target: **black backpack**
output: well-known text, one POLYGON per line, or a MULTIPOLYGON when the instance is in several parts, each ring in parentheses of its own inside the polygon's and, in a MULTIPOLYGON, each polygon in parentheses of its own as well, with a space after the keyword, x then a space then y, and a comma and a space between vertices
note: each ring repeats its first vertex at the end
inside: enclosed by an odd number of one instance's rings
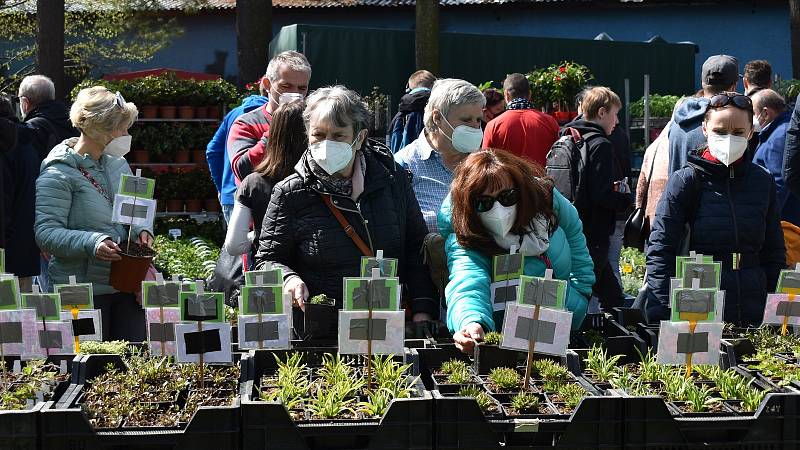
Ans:
POLYGON ((565 128, 561 133, 560 137, 551 147, 546 157, 546 173, 553 181, 556 189, 573 204, 579 203, 584 197, 585 169, 588 163, 588 140, 595 135, 600 133, 590 132, 584 138, 575 128, 565 128))

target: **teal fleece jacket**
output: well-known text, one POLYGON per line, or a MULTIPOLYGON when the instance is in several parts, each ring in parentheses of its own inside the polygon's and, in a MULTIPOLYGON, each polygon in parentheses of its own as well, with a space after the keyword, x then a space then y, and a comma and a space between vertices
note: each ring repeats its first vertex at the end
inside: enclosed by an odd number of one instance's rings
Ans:
MULTIPOLYGON (((444 238, 450 276, 445 292, 447 307, 447 324, 452 334, 473 322, 481 324, 485 331, 499 330, 503 323, 495 323, 490 295, 491 273, 491 257, 479 251, 464 249, 458 242, 451 223, 451 197, 447 196, 438 215, 438 224, 440 232, 444 238)), ((568 281, 566 305, 573 314, 573 329, 577 329, 584 319, 595 278, 580 219, 574 206, 553 188, 553 205, 559 224, 552 237, 546 255, 550 258, 555 278, 568 281)), ((544 276, 546 265, 539 257, 525 257, 524 274, 530 276, 544 276)))
MULTIPOLYGON (((113 199, 118 190, 122 174, 131 174, 131 169, 124 158, 104 155, 97 162, 88 156, 78 154, 73 148, 78 138, 71 138, 53 148, 48 156, 42 163, 39 177, 36 183, 36 216, 34 228, 37 243, 41 249, 51 255, 48 272, 53 284, 67 284, 71 275, 75 275, 79 283, 93 283, 94 295, 102 295, 117 292, 109 285, 110 263, 95 258, 96 249, 102 241, 109 238, 118 242, 128 239, 127 227, 111 222, 112 206, 80 171, 78 167, 83 167, 87 172, 113 199)), ((134 226, 132 232, 132 238, 137 238, 141 232, 146 230, 152 234, 152 230, 134 226)))

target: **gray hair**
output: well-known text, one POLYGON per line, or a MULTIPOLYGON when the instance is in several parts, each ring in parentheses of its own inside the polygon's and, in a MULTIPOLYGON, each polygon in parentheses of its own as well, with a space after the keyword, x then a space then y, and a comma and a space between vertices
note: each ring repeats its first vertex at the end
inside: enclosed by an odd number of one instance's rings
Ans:
POLYGON ((439 110, 443 116, 447 116, 451 107, 466 104, 476 104, 483 108, 486 102, 484 95, 472 84, 464 80, 458 79, 439 79, 434 84, 427 104, 424 111, 424 123, 426 131, 433 133, 439 130, 433 119, 433 110, 439 110))
POLYGON ((307 58, 301 53, 294 51, 286 51, 277 55, 269 62, 266 73, 266 77, 272 84, 278 80, 278 70, 282 64, 287 66, 290 70, 304 72, 311 76, 312 70, 307 58))
POLYGON ((306 130, 309 131, 312 116, 319 120, 328 120, 340 127, 352 126, 355 134, 368 127, 369 114, 366 104, 357 93, 341 85, 336 85, 315 90, 306 100, 306 106, 303 115, 306 130))
POLYGON ((32 106, 36 106, 46 101, 50 101, 55 100, 55 87, 53 81, 48 77, 41 75, 32 75, 24 78, 21 83, 19 89, 19 97, 24 97, 28 99, 32 106))
POLYGON ((757 109, 766 108, 779 112, 785 111, 787 106, 784 98, 777 92, 771 89, 763 89, 754 94, 753 95, 752 100, 757 109))

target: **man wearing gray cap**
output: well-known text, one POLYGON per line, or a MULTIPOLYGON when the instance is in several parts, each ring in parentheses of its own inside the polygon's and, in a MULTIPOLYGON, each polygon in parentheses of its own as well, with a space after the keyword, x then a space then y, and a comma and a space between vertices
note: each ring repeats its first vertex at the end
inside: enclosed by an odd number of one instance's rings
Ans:
POLYGON ((670 154, 669 159, 669 171, 670 175, 685 165, 689 152, 706 146, 706 139, 703 133, 702 124, 710 97, 722 92, 734 91, 740 78, 737 59, 727 55, 716 55, 708 58, 702 66, 701 79, 703 90, 703 97, 698 98, 694 97, 685 99, 674 112, 668 134, 670 154))

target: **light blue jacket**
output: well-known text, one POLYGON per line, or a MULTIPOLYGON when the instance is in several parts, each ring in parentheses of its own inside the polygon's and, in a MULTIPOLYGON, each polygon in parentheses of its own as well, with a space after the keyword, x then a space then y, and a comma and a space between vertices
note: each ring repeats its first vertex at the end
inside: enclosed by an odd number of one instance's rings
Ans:
MULTIPOLYGON (((103 155, 98 162, 87 156, 78 154, 73 148, 78 138, 72 138, 56 146, 42 163, 39 177, 36 183, 36 202, 35 237, 40 248, 51 255, 48 274, 53 284, 67 284, 71 275, 75 275, 79 283, 93 283, 94 295, 110 294, 117 291, 109 285, 110 263, 95 258, 96 249, 103 240, 110 238, 118 242, 126 240, 128 236, 127 227, 112 222, 112 205, 80 171, 81 166, 103 188, 112 199, 117 192, 122 174, 131 174, 131 169, 124 158, 103 155)), ((145 228, 134 226, 131 238, 136 239, 145 228)))
MULTIPOLYGON (((445 239, 445 246, 450 274, 450 279, 445 291, 447 306, 447 323, 451 332, 456 332, 471 322, 480 323, 486 331, 498 330, 503 323, 496 324, 490 295, 491 273, 491 257, 476 250, 467 250, 459 245, 451 223, 451 200, 449 195, 443 204, 439 214, 439 231, 445 239)), ((573 313, 573 329, 577 329, 583 321, 595 279, 592 261, 589 254, 577 211, 570 202, 554 189, 554 211, 559 220, 559 225, 551 237, 549 248, 546 253, 552 264, 555 278, 568 281, 566 305, 573 313)), ((540 258, 526 257, 524 267, 524 274, 530 276, 543 276, 547 266, 540 258)))

